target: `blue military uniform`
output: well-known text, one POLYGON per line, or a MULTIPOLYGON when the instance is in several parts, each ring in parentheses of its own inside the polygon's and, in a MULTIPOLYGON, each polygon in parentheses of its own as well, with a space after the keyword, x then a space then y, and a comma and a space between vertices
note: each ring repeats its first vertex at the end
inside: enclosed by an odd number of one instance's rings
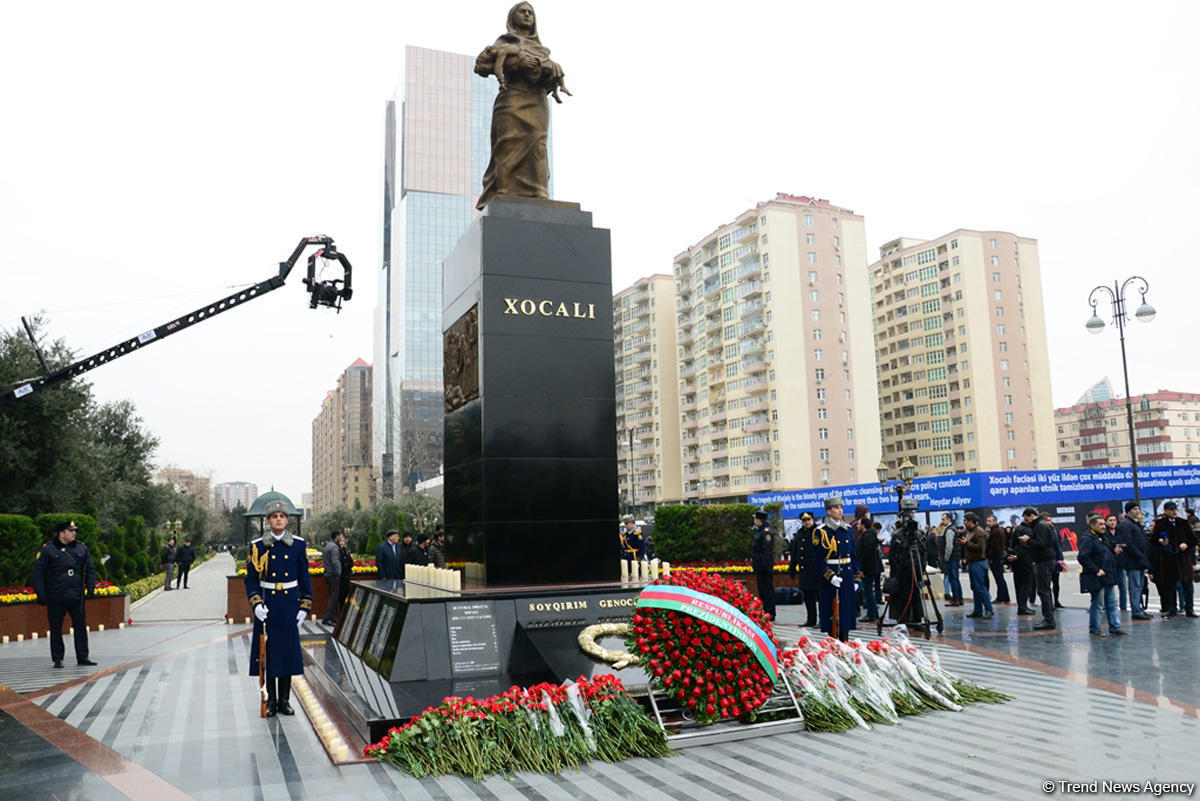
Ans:
MULTIPOLYGON (((266 673, 269 678, 285 677, 304 673, 297 618, 301 610, 312 613, 312 589, 304 540, 289 534, 277 541, 269 534, 251 542, 246 581, 246 590, 251 608, 264 603, 269 613, 265 625, 268 640, 266 673)), ((254 677, 259 674, 259 637, 263 631, 264 623, 255 617, 249 671, 254 677)))
POLYGON ((857 607, 856 602, 855 578, 859 571, 857 554, 850 528, 844 521, 834 521, 827 518, 822 526, 814 530, 812 537, 812 553, 815 571, 820 575, 819 608, 819 625, 822 632, 833 634, 833 601, 836 596, 840 605, 837 626, 838 638, 846 640, 849 632, 855 628, 857 607), (841 587, 835 587, 830 580, 835 576, 841 577, 841 587))

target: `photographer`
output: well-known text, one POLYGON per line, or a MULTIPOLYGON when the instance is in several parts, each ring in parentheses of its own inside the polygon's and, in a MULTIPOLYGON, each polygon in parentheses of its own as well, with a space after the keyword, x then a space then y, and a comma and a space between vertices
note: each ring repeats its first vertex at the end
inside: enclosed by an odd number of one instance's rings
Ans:
POLYGON ((922 604, 919 595, 924 579, 925 569, 926 537, 921 533, 913 516, 913 511, 907 498, 889 547, 889 575, 883 589, 888 596, 890 616, 899 623, 923 622, 922 604))

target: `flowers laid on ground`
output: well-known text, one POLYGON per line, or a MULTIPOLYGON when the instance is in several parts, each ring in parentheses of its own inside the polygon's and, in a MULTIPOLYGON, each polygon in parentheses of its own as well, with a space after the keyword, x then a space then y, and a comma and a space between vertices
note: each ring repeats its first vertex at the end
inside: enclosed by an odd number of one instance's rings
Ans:
MULTIPOLYGON (((0 605, 27 603, 35 602, 37 597, 33 587, 0 587, 0 605)), ((122 594, 125 590, 107 581, 97 581, 94 596, 110 596, 122 594)))
MULTIPOLYGON (((664 691, 694 712, 699 723, 711 723, 724 718, 740 717, 760 707, 771 694, 775 680, 755 658, 749 647, 728 631, 687 614, 661 608, 639 608, 633 617, 633 629, 628 642, 631 652, 642 655, 641 662, 656 689, 664 691)), ((661 578, 649 586, 677 586, 714 596, 747 616, 765 635, 776 648, 770 621, 763 611, 760 599, 751 595, 741 583, 707 572, 678 572, 661 578)))
POLYGON ((842 731, 858 726, 869 729, 871 724, 896 724, 902 715, 917 715, 936 710, 960 711, 966 703, 998 703, 1011 700, 1010 696, 977 685, 953 674, 941 667, 935 649, 929 657, 911 644, 903 627, 897 627, 890 638, 861 644, 853 641, 844 643, 829 637, 818 641, 801 636, 798 647, 781 652, 780 660, 796 690, 807 728, 813 731, 842 731))
POLYGON ((626 692, 620 680, 610 675, 599 675, 590 680, 583 678, 560 685, 544 683, 525 689, 515 686, 504 693, 484 699, 450 697, 401 726, 392 728, 380 741, 365 747, 363 755, 388 762, 415 776, 458 774, 481 780, 491 774, 510 774, 516 771, 559 772, 566 768, 577 768, 596 759, 613 762, 637 756, 660 757, 670 753, 661 729, 626 692))

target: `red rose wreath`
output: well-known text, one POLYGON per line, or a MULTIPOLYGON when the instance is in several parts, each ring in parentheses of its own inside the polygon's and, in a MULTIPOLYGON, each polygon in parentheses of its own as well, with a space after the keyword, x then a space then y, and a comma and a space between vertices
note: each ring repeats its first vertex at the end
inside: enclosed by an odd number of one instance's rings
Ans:
MULTIPOLYGON (((658 608, 640 608, 634 615, 629 647, 641 657, 654 686, 693 710, 699 722, 707 724, 725 718, 736 718, 761 706, 771 694, 774 683, 746 646, 728 632, 685 614, 658 608)), ((743 584, 714 574, 686 571, 661 578, 653 584, 681 586, 718 597, 746 614, 777 647, 769 620, 763 611, 760 600, 748 592, 743 584)))

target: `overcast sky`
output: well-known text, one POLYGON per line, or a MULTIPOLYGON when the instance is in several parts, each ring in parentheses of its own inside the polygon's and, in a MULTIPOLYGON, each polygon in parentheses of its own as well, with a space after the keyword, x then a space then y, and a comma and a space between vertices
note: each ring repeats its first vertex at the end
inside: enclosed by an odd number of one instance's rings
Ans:
MULTIPOLYGON (((1105 374, 1121 385, 1116 333, 1086 334, 1090 288, 1139 273, 1149 281, 1158 319, 1128 332, 1132 392, 1163 388, 1200 391, 1200 360, 1194 359, 1200 171, 1197 153, 1200 4, 1187 2, 823 3, 766 1, 616 4, 543 0, 535 3, 542 41, 564 67, 574 96, 555 109, 555 186, 558 199, 580 202, 613 237, 615 290, 646 274, 671 271, 671 257, 735 215, 778 192, 815 195, 865 215, 870 253, 895 236, 931 238, 960 227, 1005 230, 1039 239, 1055 405, 1067 405, 1105 374)), ((50 333, 85 356, 272 274, 303 235, 331 234, 355 266, 355 296, 341 315, 309 309, 298 271, 285 288, 87 375, 99 400, 131 399, 161 443, 158 462, 281 490, 297 501, 310 487, 311 422, 341 371, 359 356, 371 361, 380 233, 383 110, 401 71, 405 43, 474 55, 503 31, 508 3, 502 2, 157 2, 6 3, 0 9, 0 121, 0 230, 3 253, 0 326, 13 331, 21 316, 46 311, 50 333)))

